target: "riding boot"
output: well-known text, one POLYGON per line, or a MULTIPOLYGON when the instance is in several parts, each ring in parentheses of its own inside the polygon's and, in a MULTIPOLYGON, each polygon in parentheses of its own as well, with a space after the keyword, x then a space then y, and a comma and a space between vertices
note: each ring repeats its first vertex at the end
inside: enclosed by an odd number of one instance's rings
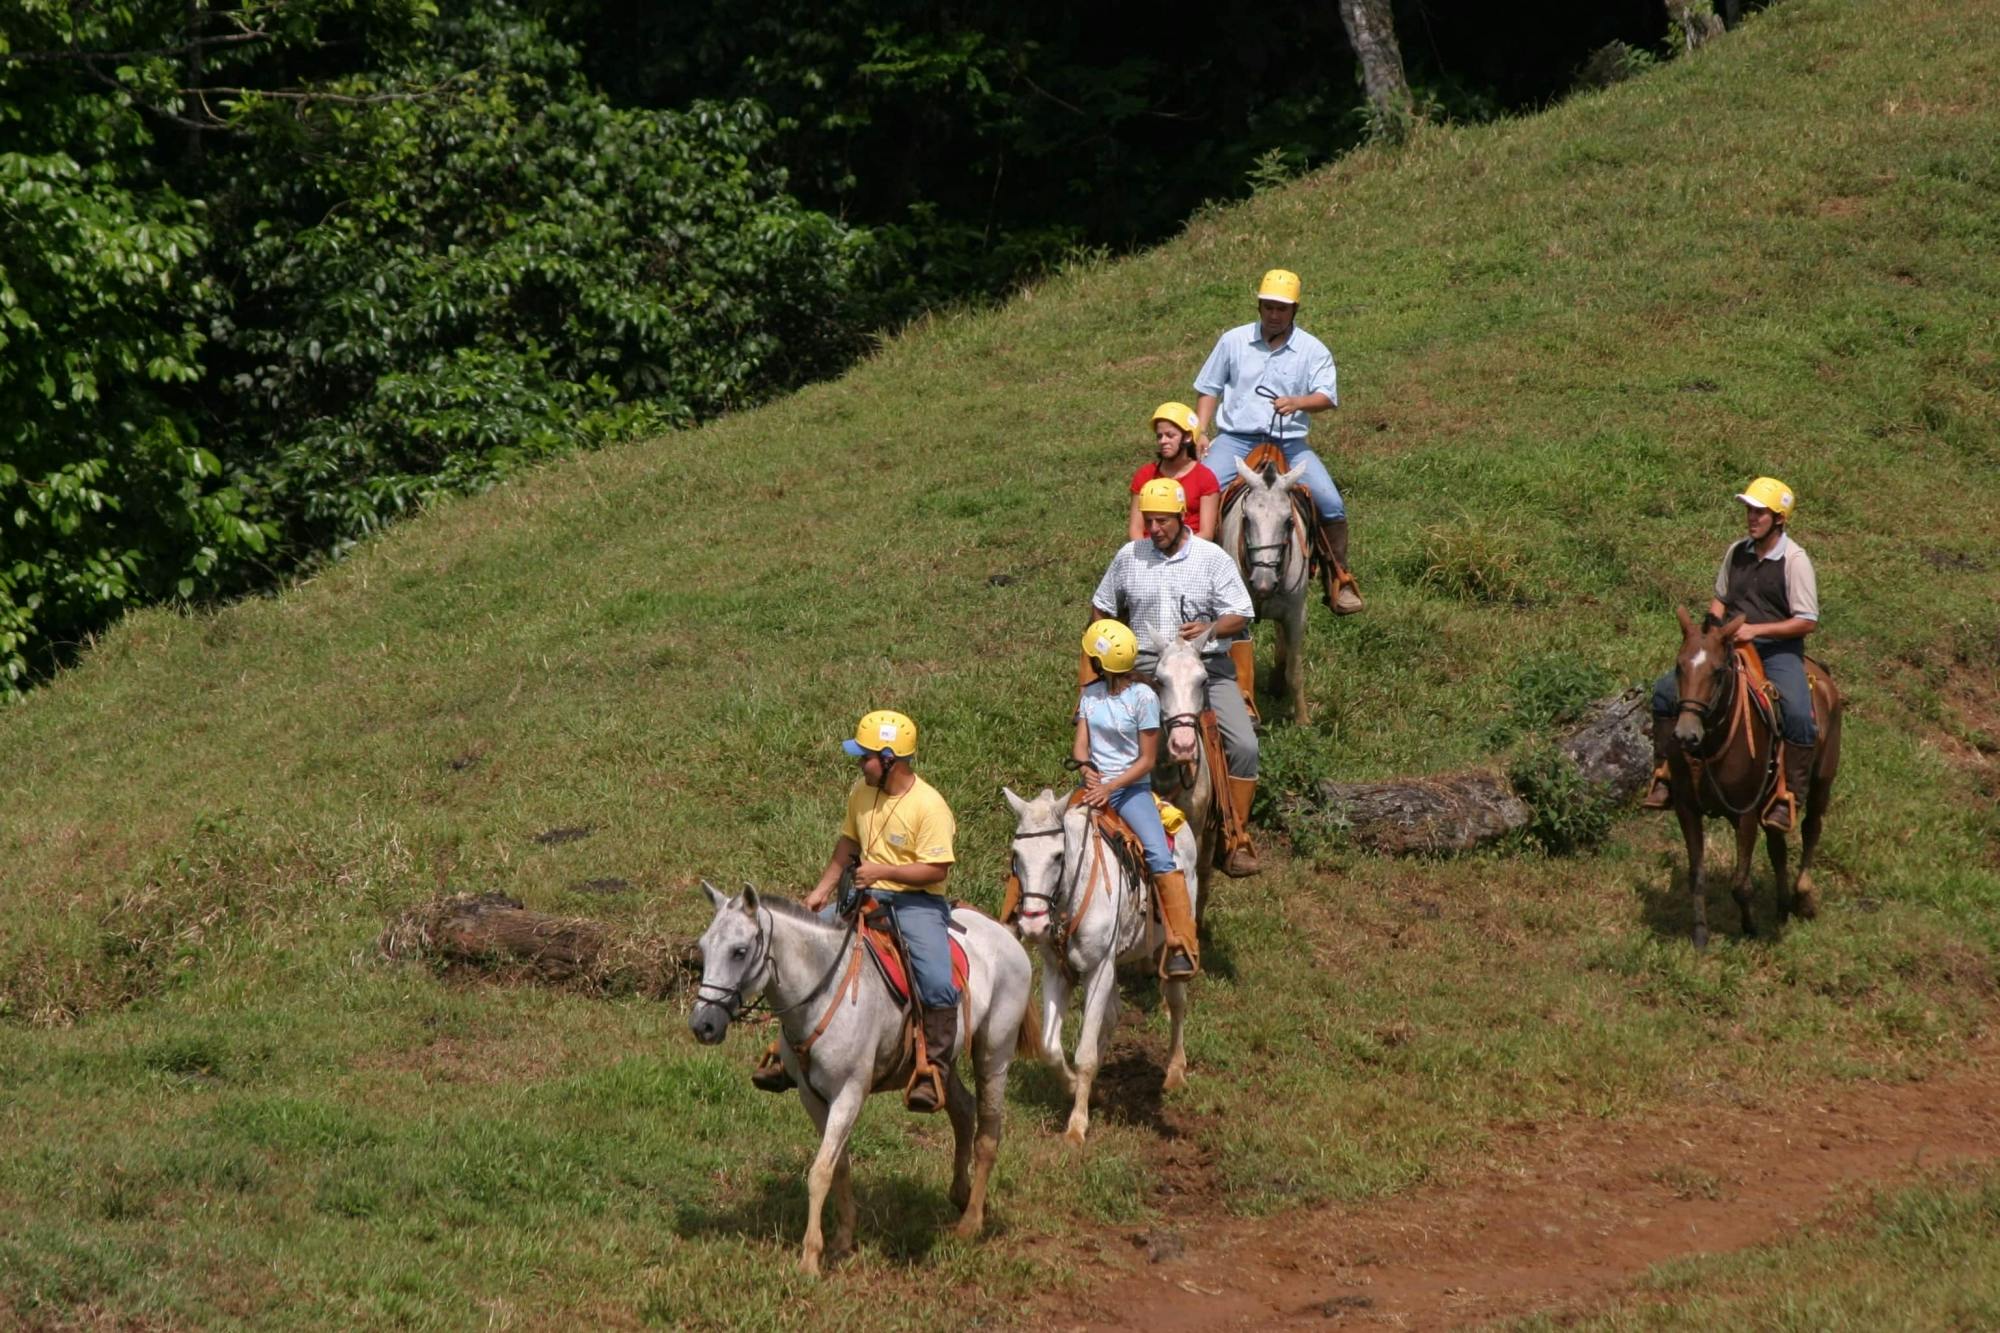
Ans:
POLYGON ((1655 764, 1650 786, 1641 802, 1641 809, 1652 811, 1669 809, 1672 805, 1670 770, 1667 758, 1671 737, 1672 720, 1655 716, 1653 720, 1653 747, 1655 764))
POLYGON ((1765 829, 1781 833, 1788 832, 1797 827, 1809 787, 1814 747, 1797 745, 1787 742, 1783 747, 1779 772, 1779 781, 1765 810, 1761 822, 1765 829))
POLYGON ((950 1052, 956 1036, 957 1006, 951 1005, 922 1011, 923 1048, 916 1068, 905 1092, 905 1106, 913 1112, 932 1113, 943 1107, 946 1101, 945 1080, 952 1066, 950 1052))
POLYGON ((1166 931, 1166 945, 1161 959, 1160 976, 1166 980, 1178 980, 1194 976, 1199 971, 1199 941, 1184 873, 1177 870, 1154 875, 1154 885, 1166 931))
POLYGON ((780 1055, 778 1041, 773 1041, 767 1046, 752 1073, 752 1082, 755 1087, 768 1092, 779 1093, 793 1089, 798 1085, 783 1063, 780 1055))
POLYGON ((1319 524, 1316 544, 1321 555, 1321 568, 1326 604, 1337 615, 1353 614, 1363 610, 1364 603, 1358 589, 1358 584, 1348 567, 1349 522, 1344 518, 1323 520, 1319 524))
POLYGON ((998 920, 1003 924, 1011 927, 1015 925, 1020 911, 1021 895, 1021 883, 1018 875, 1010 873, 1003 882, 1004 891, 1002 907, 998 920))
POLYGON ((1261 869, 1249 833, 1250 812, 1257 784, 1256 778, 1239 778, 1232 776, 1227 779, 1228 790, 1227 795, 1234 817, 1233 822, 1236 827, 1222 867, 1225 874, 1233 878, 1243 878, 1258 875, 1261 869))
POLYGON ((1255 700, 1255 680, 1252 642, 1247 637, 1230 642, 1228 652, 1235 670, 1237 683, 1245 704, 1254 724, 1261 723, 1255 700))

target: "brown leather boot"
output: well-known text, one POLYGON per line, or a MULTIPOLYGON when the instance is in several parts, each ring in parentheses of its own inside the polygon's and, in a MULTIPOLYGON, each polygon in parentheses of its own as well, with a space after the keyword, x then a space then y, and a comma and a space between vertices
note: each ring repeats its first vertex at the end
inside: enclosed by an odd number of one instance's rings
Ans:
POLYGON ((1764 828, 1778 832, 1790 832, 1798 825, 1810 786, 1811 767, 1815 747, 1786 744, 1783 749, 1780 766, 1780 782, 1764 812, 1761 822, 1764 828))
POLYGON ((1655 765, 1650 785, 1640 804, 1641 809, 1652 811, 1666 810, 1672 807, 1672 796, 1669 764, 1666 758, 1671 737, 1671 720, 1654 716, 1652 734, 1655 765))
POLYGON ((1162 957, 1160 976, 1167 980, 1186 979, 1199 971, 1199 941, 1184 873, 1177 870, 1154 875, 1154 888, 1159 900, 1167 937, 1167 944, 1162 957))
POLYGON ((780 1093, 793 1089, 798 1085, 781 1060, 778 1042, 773 1041, 765 1049, 751 1076, 754 1086, 767 1092, 780 1093))
POLYGON ((1327 606, 1337 615, 1355 614, 1364 608, 1364 603, 1348 564, 1348 521, 1342 518, 1333 520, 1323 520, 1320 525, 1323 574, 1327 606))
POLYGON ((933 1113, 946 1105, 945 1078, 952 1066, 950 1052, 956 1036, 957 1005, 922 1012, 924 1049, 905 1093, 906 1109, 920 1113, 933 1113))
POLYGON ((1235 670, 1237 683, 1247 709, 1254 723, 1261 722, 1255 699, 1255 680, 1252 642, 1247 638, 1232 641, 1228 646, 1228 652, 1235 670))
POLYGON ((1227 778, 1227 797, 1233 809, 1234 822, 1241 831, 1228 851, 1222 867, 1225 874, 1233 878, 1251 877, 1259 874, 1261 869, 1249 833, 1250 811, 1258 780, 1232 777, 1227 778))

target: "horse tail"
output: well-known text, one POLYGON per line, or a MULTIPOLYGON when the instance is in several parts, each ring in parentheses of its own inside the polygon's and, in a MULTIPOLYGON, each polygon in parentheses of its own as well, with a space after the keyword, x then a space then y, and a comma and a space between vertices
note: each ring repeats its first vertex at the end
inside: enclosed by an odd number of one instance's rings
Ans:
POLYGON ((1038 1062, 1046 1059, 1034 1004, 1030 1003, 1024 1009, 1017 1036, 1016 1055, 1028 1057, 1038 1062))

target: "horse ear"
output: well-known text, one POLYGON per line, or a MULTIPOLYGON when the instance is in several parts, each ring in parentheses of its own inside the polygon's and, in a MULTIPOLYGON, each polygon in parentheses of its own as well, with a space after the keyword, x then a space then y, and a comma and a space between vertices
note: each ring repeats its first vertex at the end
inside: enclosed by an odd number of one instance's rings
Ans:
POLYGON ((1192 643, 1193 650, 1199 653, 1209 644, 1214 634, 1213 621, 1192 643))
POLYGON ((1684 605, 1676 605, 1676 614, 1685 635, 1693 632, 1693 620, 1691 615, 1684 605))
POLYGON ((719 911, 728 902, 727 897, 718 890, 714 885, 704 878, 700 882, 700 887, 705 893, 714 909, 719 911))
POLYGON ((1029 804, 1015 793, 1008 787, 1003 785, 1001 791, 1009 806, 1013 809, 1017 816, 1025 816, 1029 804))
POLYGON ((1279 479, 1288 487, 1294 487, 1300 485, 1306 473, 1307 464, 1302 462, 1285 472, 1279 479))
POLYGON ((1720 626, 1720 633, 1723 643, 1729 644, 1734 642, 1736 633, 1740 627, 1746 623, 1746 615, 1739 613, 1730 618, 1720 626))
POLYGON ((741 900, 742 909, 746 915, 755 916, 759 907, 758 893, 753 884, 747 881, 744 885, 744 890, 741 900))

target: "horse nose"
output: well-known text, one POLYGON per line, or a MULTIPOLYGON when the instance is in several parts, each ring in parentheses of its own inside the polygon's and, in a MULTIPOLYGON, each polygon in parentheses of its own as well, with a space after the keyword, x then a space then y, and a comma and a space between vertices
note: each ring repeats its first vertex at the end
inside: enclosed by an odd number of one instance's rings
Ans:
POLYGON ((1674 726, 1674 734, 1677 740, 1687 745, 1699 744, 1702 734, 1702 728, 1699 719, 1684 715, 1674 726))
POLYGON ((697 1005, 688 1022, 692 1033, 701 1044, 713 1045, 722 1041, 727 1032, 728 1018, 717 1006, 710 1004, 697 1005))

